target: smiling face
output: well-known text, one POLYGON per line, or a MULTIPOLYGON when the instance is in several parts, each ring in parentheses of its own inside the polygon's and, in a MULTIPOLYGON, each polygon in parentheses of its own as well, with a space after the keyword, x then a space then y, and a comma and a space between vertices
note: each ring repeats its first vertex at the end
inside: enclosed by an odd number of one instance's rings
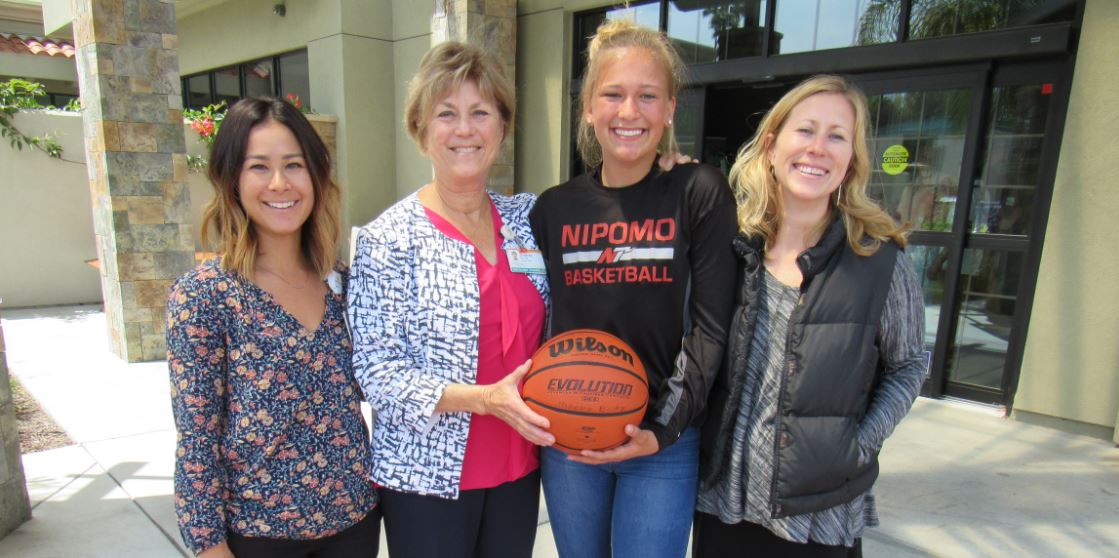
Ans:
POLYGON ((424 139, 424 149, 432 161, 437 184, 458 189, 484 187, 491 167, 500 149, 504 134, 504 124, 497 108, 493 101, 482 95, 475 83, 467 80, 434 106, 424 139))
POLYGON ((855 112, 849 101, 840 93, 819 93, 806 98, 794 107, 776 135, 769 135, 768 157, 784 200, 788 202, 819 202, 826 205, 831 194, 843 183, 852 160, 855 123, 855 112))
POLYGON ((315 201, 313 183, 301 147, 293 133, 284 125, 272 120, 268 120, 253 127, 249 135, 245 158, 238 180, 238 190, 241 204, 262 242, 277 240, 294 236, 298 238, 303 225, 311 214, 315 201))
POLYGON ((636 169, 641 171, 641 177, 648 170, 656 156, 659 143, 674 114, 675 100, 671 95, 667 70, 647 49, 640 47, 622 47, 612 49, 601 54, 604 58, 597 82, 590 95, 584 116, 593 126, 596 138, 602 149, 604 173, 610 173, 612 169, 636 169))

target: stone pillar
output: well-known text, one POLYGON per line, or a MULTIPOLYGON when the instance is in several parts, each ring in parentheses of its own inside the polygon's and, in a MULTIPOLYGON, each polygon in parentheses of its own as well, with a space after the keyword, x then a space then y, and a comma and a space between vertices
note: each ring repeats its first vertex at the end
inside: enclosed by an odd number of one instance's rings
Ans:
MULTIPOLYGON (((481 46, 485 51, 494 55, 502 65, 511 84, 515 84, 517 0, 435 0, 435 9, 432 21, 432 46, 448 40, 467 42, 481 46)), ((514 193, 514 130, 508 130, 504 144, 491 172, 489 188, 497 192, 509 194, 514 193)))
POLYGON ((71 0, 86 152, 103 294, 113 353, 130 362, 165 359, 164 314, 167 292, 174 279, 194 266, 193 241, 175 25, 174 4, 169 0, 71 0))
POLYGON ((32 517, 22 466, 20 444, 15 412, 15 407, 11 392, 8 373, 2 327, 0 325, 0 539, 32 517))

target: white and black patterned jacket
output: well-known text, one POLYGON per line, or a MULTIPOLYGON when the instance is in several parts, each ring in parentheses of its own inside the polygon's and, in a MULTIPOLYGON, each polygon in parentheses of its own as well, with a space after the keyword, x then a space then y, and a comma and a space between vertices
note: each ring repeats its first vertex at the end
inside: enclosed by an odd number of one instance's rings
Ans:
MULTIPOLYGON (((359 231, 349 287, 349 315, 354 341, 353 372, 377 414, 372 434, 373 461, 372 480, 390 489, 457 499, 470 421, 469 412, 435 413, 435 408, 447 384, 476 382, 478 354, 480 302, 473 246, 444 236, 430 221, 415 192, 394 205, 359 231)), ((531 193, 508 197, 490 193, 491 200, 516 240, 505 238, 501 249, 515 248, 518 244, 535 250, 536 243, 528 223, 528 214, 536 199, 531 193)), ((547 304, 548 288, 545 274, 528 275, 547 304)))

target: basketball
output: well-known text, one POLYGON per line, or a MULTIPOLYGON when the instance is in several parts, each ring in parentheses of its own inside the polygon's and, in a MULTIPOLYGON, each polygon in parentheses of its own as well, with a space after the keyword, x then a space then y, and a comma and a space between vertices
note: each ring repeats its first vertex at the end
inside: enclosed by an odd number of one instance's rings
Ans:
POLYGON ((599 330, 581 329, 566 332, 549 339, 532 355, 532 367, 523 381, 522 396, 529 408, 550 420, 550 432, 557 438, 553 447, 577 455, 582 449, 605 450, 622 444, 628 437, 624 431, 625 424, 640 424, 648 403, 648 383, 644 367, 634 350, 619 338, 599 330))

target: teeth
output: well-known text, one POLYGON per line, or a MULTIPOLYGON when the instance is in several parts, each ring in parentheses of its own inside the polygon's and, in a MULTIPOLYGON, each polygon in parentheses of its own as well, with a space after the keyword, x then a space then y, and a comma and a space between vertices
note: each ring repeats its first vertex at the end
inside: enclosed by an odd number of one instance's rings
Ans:
POLYGON ((804 166, 797 165, 796 168, 800 173, 816 176, 822 176, 827 173, 825 170, 814 167, 804 166))
POLYGON ((469 147, 458 147, 452 148, 452 151, 459 153, 472 153, 481 149, 476 146, 471 146, 469 147))
POLYGON ((293 201, 289 201, 285 202, 265 202, 270 207, 276 209, 286 209, 291 207, 296 203, 293 201))
POLYGON ((643 131, 640 129, 627 129, 615 128, 615 133, 623 137, 635 137, 640 135, 643 131))

